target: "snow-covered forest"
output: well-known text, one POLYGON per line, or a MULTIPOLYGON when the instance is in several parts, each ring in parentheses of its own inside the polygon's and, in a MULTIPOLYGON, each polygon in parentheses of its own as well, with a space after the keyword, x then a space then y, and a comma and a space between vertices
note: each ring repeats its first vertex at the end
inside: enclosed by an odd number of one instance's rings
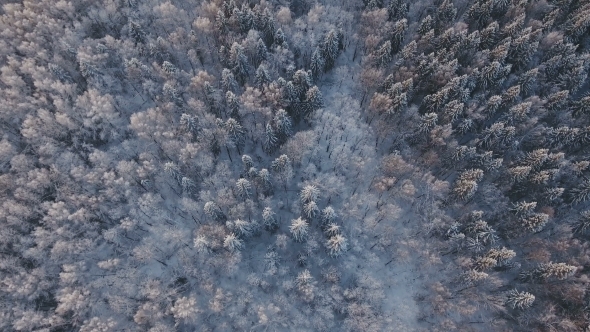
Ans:
POLYGON ((590 0, 5 0, 0 9, 0 331, 8 331, 541 331, 588 331, 590 321, 590 0))

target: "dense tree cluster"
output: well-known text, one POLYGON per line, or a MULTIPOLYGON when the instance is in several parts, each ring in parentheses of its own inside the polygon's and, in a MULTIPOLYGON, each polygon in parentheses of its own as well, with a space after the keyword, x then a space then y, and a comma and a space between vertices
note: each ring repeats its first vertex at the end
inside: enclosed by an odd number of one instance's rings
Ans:
POLYGON ((177 0, 73 1, 28 0, 7 2, 0 9, 0 205, 0 331, 192 331, 196 330, 415 331, 582 331, 590 325, 590 295, 588 289, 590 214, 590 103, 588 75, 590 64, 590 2, 563 0, 433 0, 410 2, 403 0, 183 1, 177 0))

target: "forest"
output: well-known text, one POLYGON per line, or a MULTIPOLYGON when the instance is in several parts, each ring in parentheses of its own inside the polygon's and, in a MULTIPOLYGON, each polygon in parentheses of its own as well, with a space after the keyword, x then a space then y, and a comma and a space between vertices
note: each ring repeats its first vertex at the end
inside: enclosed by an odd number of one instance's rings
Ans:
POLYGON ((590 324, 590 0, 4 0, 0 11, 0 330, 58 332, 165 331, 420 331, 481 331, 586 332, 590 324))

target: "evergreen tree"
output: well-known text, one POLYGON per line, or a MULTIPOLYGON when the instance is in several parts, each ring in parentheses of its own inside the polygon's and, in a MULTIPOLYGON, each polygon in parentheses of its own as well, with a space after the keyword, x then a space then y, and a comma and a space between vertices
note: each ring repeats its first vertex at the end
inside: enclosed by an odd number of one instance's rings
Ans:
POLYGON ((290 231, 293 238, 296 242, 303 242, 307 239, 309 230, 309 225, 305 220, 301 218, 296 218, 298 219, 293 219, 289 228, 290 231))
POLYGON ((325 62, 322 54, 318 46, 316 48, 312 54, 310 68, 312 72, 313 77, 316 79, 320 76, 323 71, 325 66, 325 62))
POLYGON ((334 64, 339 52, 339 41, 336 30, 330 30, 324 39, 322 46, 322 55, 325 61, 325 70, 329 70, 333 68, 334 64))
POLYGON ((343 236, 339 234, 333 236, 327 241, 326 246, 328 250, 328 254, 332 257, 337 257, 341 255, 346 251, 348 250, 348 243, 347 239, 343 236))
POLYGON ((507 293, 506 304, 510 306, 514 309, 518 308, 519 309, 525 309, 531 306, 535 300, 535 296, 530 293, 526 292, 520 292, 514 289, 507 293))

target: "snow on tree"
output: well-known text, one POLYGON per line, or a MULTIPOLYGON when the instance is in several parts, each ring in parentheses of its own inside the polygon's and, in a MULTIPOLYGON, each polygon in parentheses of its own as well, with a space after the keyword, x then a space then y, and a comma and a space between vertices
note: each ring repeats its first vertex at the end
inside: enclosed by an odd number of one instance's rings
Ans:
POLYGON ((524 228, 528 230, 533 232, 537 232, 539 231, 545 226, 549 219, 548 215, 544 213, 533 213, 521 219, 520 222, 524 228))
POLYGON ((308 203, 312 201, 316 201, 319 197, 319 189, 314 185, 307 185, 301 190, 300 194, 300 198, 302 203, 308 203))
POLYGON ((275 214, 270 207, 265 207, 262 213, 262 217, 263 223, 265 227, 268 230, 272 230, 278 227, 278 222, 276 219, 275 214))
POLYGON ((322 224, 325 225, 334 222, 337 216, 336 212, 334 210, 331 206, 328 206, 322 210, 322 224))
POLYGON ((475 270, 470 270, 463 273, 460 278, 462 282, 463 282, 467 285, 473 285, 478 283, 488 278, 489 276, 487 273, 475 270))
POLYGON ((290 136, 292 128, 292 123, 291 119, 285 110, 279 109, 276 113, 273 119, 275 127, 277 131, 278 137, 284 139, 290 136))
POLYGON ((210 243, 205 235, 200 234, 195 237, 194 242, 194 246, 196 250, 200 253, 209 253, 210 251, 210 243))
POLYGON ((196 300, 194 296, 189 297, 182 297, 176 300, 170 311, 174 317, 178 321, 195 321, 199 312, 196 304, 196 300))
POLYGON ((462 200, 466 200, 472 197, 476 191, 478 187, 477 183, 483 176, 483 171, 479 169, 470 169, 460 174, 454 186, 453 193, 458 199, 462 200))
POLYGON ((304 204, 303 206, 303 210, 308 219, 312 219, 318 214, 319 210, 318 206, 317 205, 314 201, 310 201, 310 202, 304 204))
POLYGON ((204 211, 208 216, 217 221, 221 221, 225 219, 225 216, 218 205, 214 202, 213 201, 209 201, 205 203, 204 207, 204 211))
POLYGON ((251 194, 251 185, 249 180, 242 178, 236 182, 236 186, 238 194, 238 195, 244 199, 249 198, 251 194))
POLYGON ((333 257, 337 257, 341 255, 346 251, 348 250, 348 242, 346 238, 340 234, 337 234, 333 236, 329 238, 329 239, 326 243, 326 247, 328 251, 328 254, 333 257))
POLYGON ((236 219, 238 220, 231 222, 230 221, 226 222, 226 225, 237 235, 242 238, 246 238, 251 237, 254 233, 256 229, 255 224, 252 222, 245 221, 240 219, 236 219))
POLYGON ((506 304, 510 306, 514 309, 524 309, 528 308, 532 305, 535 300, 535 296, 533 294, 526 292, 520 292, 516 289, 512 289, 507 293, 506 298, 506 304))
POLYGON ((252 166, 253 168, 254 164, 252 158, 248 155, 242 155, 241 159, 244 166, 244 170, 249 170, 252 166))
POLYGON ((231 252, 239 251, 243 250, 244 246, 243 241, 239 239, 237 235, 233 233, 226 235, 223 242, 223 246, 231 252))
POLYGON ((264 151, 269 154, 273 152, 276 147, 278 143, 278 139, 273 128, 270 123, 267 123, 265 127, 265 131, 264 135, 263 146, 264 151))
POLYGON ((309 230, 309 225, 305 220, 300 217, 301 218, 293 219, 290 226, 289 225, 289 229, 295 241, 299 242, 303 242, 307 239, 309 230))

